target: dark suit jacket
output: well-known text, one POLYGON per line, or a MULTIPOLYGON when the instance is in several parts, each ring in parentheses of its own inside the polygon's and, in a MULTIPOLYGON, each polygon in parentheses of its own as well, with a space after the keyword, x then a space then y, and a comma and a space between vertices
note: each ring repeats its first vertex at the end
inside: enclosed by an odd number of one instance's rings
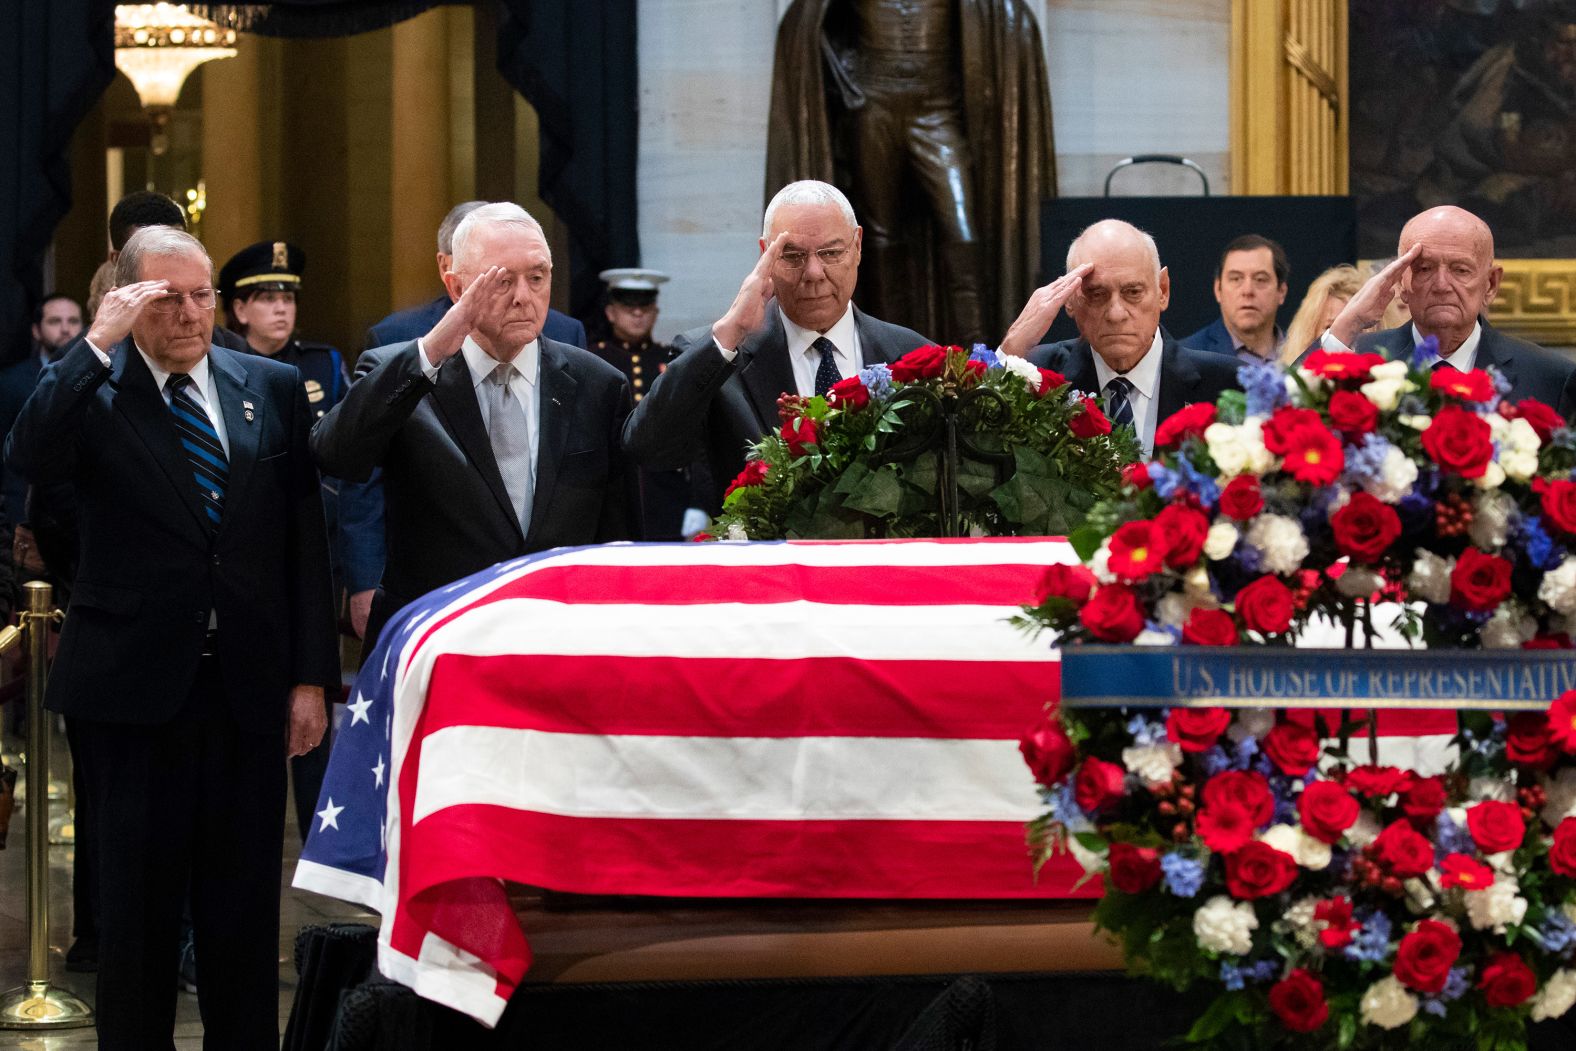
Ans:
POLYGON ((219 657, 227 702, 243 728, 278 734, 285 727, 289 690, 298 683, 338 688, 337 636, 331 600, 324 511, 308 444, 309 409, 298 371, 290 366, 212 345, 209 354, 229 443, 230 474, 220 528, 211 532, 169 410, 140 354, 127 341, 114 348, 106 369, 83 338, 43 373, 6 443, 7 463, 39 487, 68 481, 75 491, 80 563, 46 699, 50 709, 93 721, 152 724, 170 719, 187 698, 194 681, 212 611, 219 626, 219 657))
MULTIPOLYGON (((1538 399, 1556 410, 1569 421, 1576 412, 1576 363, 1563 356, 1496 330, 1485 320, 1480 319, 1482 333, 1475 360, 1475 368, 1496 367, 1512 385, 1508 399, 1514 402, 1530 397, 1538 399)), ((1408 360, 1414 349, 1412 325, 1408 323, 1399 327, 1362 336, 1355 340, 1354 351, 1379 353, 1390 359, 1408 360)))
MULTIPOLYGON (((8 434, 37 382, 42 366, 37 345, 32 345, 26 358, 11 363, 0 370, 0 434, 8 434)), ((4 499, 4 518, 7 526, 27 522, 25 507, 28 486, 26 480, 14 471, 6 469, 0 484, 0 493, 4 499)))
POLYGON ((529 532, 523 535, 492 450, 468 366, 460 353, 443 363, 434 384, 425 378, 416 341, 362 353, 347 397, 315 425, 311 445, 322 470, 337 477, 363 482, 380 466, 386 498, 387 562, 372 619, 380 626, 399 607, 431 591, 509 558, 554 547, 639 538, 635 475, 620 447, 619 435, 630 410, 631 393, 623 374, 586 351, 542 338, 536 483, 529 532))
MULTIPOLYGON (((1239 363, 1235 358, 1190 348, 1179 343, 1163 332, 1156 421, 1157 425, 1188 404, 1204 401, 1213 403, 1223 391, 1240 388, 1237 378, 1239 363)), ((1077 389, 1091 395, 1100 395, 1100 389, 1092 349, 1087 342, 1077 339, 1036 347, 1028 356, 1031 363, 1060 372, 1077 389)))
MULTIPOLYGON (((693 330, 672 341, 677 354, 635 409, 624 429, 624 446, 639 463, 652 469, 678 469, 706 456, 713 474, 712 512, 719 508, 722 490, 742 471, 748 446, 779 427, 777 400, 781 394, 797 390, 783 325, 775 304, 768 304, 765 326, 742 343, 733 362, 726 361, 712 338, 710 326, 693 330)), ((932 342, 916 332, 875 319, 854 308, 863 364, 890 363, 909 351, 932 342)))
MULTIPOLYGON (((425 336, 446 313, 453 303, 445 293, 428 303, 395 312, 372 326, 368 331, 365 345, 367 349, 401 343, 425 336)), ((557 342, 570 344, 583 349, 587 346, 585 329, 581 322, 551 308, 542 329, 542 335, 557 342)))
POLYGON ((1179 342, 1182 346, 1197 350, 1235 356, 1236 352, 1233 339, 1222 318, 1217 316, 1211 323, 1198 330, 1179 342))

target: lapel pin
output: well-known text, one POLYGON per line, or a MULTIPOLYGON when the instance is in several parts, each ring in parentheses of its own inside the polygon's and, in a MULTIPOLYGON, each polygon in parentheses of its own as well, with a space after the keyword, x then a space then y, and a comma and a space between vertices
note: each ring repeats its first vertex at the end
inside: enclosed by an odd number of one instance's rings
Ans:
POLYGON ((249 401, 242 401, 243 410, 243 418, 248 423, 254 422, 254 405, 249 401))

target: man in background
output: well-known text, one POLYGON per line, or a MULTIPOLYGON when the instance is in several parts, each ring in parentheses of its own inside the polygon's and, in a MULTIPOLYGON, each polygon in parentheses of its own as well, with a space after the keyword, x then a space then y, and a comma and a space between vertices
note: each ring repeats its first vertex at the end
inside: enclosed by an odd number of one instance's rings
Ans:
POLYGON ((1213 289, 1221 314, 1213 322, 1182 340, 1182 345, 1195 349, 1233 355, 1245 363, 1276 360, 1284 340, 1284 331, 1277 325, 1277 311, 1287 298, 1289 265, 1285 251, 1277 242, 1256 234, 1247 234, 1234 239, 1225 248, 1217 265, 1213 289))

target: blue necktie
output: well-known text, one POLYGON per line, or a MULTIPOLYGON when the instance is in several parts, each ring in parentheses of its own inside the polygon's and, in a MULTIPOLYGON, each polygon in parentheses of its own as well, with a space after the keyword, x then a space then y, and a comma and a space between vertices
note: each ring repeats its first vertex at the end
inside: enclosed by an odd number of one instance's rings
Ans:
POLYGON ((815 376, 815 395, 825 396, 830 389, 843 378, 838 368, 835 358, 836 346, 826 337, 818 337, 811 346, 820 353, 820 363, 815 376))
POLYGON ((191 393, 191 378, 185 374, 172 374, 166 383, 171 396, 171 410, 182 446, 189 461, 204 509, 212 526, 216 530, 221 520, 228 475, 227 459, 211 419, 191 393))
POLYGON ((1442 358, 1434 362, 1431 367, 1431 371, 1438 372, 1446 370, 1455 371, 1460 371, 1447 359, 1442 358))
POLYGON ((1106 404, 1106 412, 1114 427, 1126 426, 1130 428, 1134 426, 1134 417, 1129 395, 1136 390, 1131 381, 1122 376, 1115 376, 1105 386, 1106 404))

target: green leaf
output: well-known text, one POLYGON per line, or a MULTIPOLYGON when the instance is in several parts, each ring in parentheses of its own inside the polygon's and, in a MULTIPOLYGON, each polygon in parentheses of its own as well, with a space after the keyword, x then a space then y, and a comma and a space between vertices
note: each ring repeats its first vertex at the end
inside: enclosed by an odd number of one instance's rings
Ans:
POLYGON ((1237 390, 1228 390, 1217 399, 1217 418, 1222 422, 1233 425, 1239 425, 1246 419, 1246 398, 1244 392, 1237 390))
POLYGON ((897 470, 893 465, 885 465, 879 469, 868 473, 856 491, 849 492, 842 504, 848 509, 863 512, 878 518, 894 517, 900 510, 903 493, 897 470))
POLYGON ((1068 535, 1068 540, 1074 551, 1083 563, 1091 560, 1108 535, 1099 527, 1087 524, 1071 531, 1068 535))
POLYGON ((1236 1022, 1239 1002, 1246 997, 1240 992, 1227 992, 1216 998, 1204 1013, 1189 1030, 1185 1038, 1188 1043, 1204 1043, 1215 1039, 1236 1022))

